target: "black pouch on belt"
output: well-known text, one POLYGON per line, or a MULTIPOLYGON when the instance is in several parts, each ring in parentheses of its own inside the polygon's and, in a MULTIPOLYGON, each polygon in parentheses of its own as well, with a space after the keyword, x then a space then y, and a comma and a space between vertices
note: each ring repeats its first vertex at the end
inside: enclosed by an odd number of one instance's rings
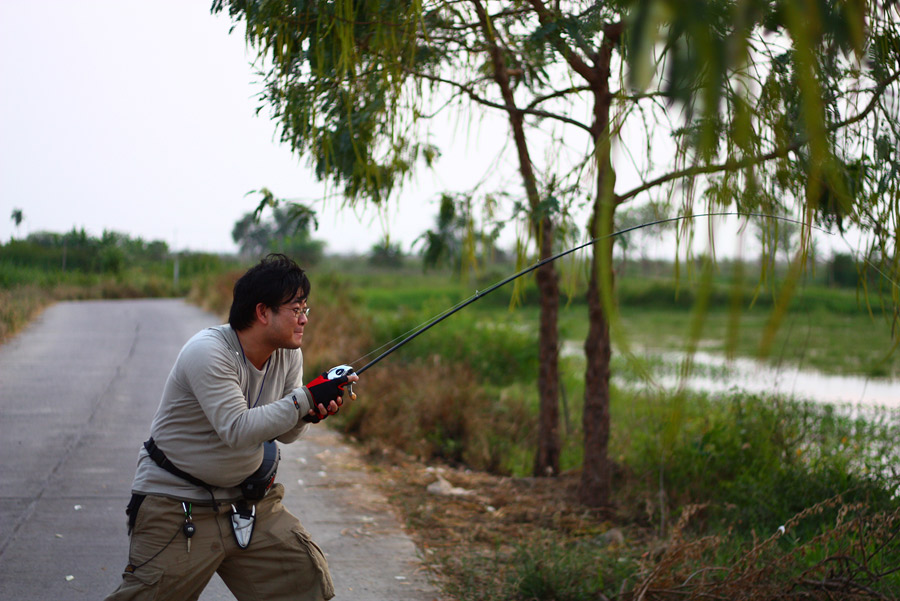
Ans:
POLYGON ((274 440, 263 443, 264 456, 260 467, 243 481, 240 486, 244 498, 251 501, 257 501, 262 499, 274 482, 276 476, 278 464, 280 460, 280 451, 277 444, 274 440))
POLYGON ((132 493, 131 499, 125 511, 128 518, 127 523, 127 532, 129 536, 132 532, 136 522, 138 512, 141 505, 147 496, 132 493))

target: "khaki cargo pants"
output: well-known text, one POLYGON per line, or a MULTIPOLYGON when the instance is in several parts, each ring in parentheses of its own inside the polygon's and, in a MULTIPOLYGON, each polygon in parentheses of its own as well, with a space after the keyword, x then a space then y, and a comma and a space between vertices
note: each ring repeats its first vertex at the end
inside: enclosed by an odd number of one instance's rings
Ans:
POLYGON ((217 515, 211 507, 193 506, 192 517, 196 530, 188 553, 187 539, 182 530, 186 518, 181 502, 159 496, 147 496, 140 507, 130 541, 129 566, 118 589, 105 601, 144 600, 196 600, 216 571, 239 601, 276 600, 322 601, 334 597, 334 588, 324 554, 300 523, 282 504, 284 487, 277 483, 256 506, 256 521, 250 545, 244 550, 238 546, 231 531, 230 506, 221 504, 217 515))

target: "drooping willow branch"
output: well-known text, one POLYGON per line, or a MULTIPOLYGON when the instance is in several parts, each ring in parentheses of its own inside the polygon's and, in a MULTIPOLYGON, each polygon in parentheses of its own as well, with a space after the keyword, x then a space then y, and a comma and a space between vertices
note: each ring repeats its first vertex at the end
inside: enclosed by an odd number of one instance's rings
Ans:
MULTIPOLYGON (((716 164, 702 165, 690 167, 663 175, 641 185, 623 194, 616 195, 615 202, 620 204, 648 190, 675 180, 696 176, 731 171, 735 171, 765 163, 772 160, 785 157, 790 153, 798 150, 809 142, 808 138, 798 138, 793 142, 762 155, 754 156, 736 160, 732 159, 716 164)), ((825 129, 825 133, 832 133, 863 120, 874 110, 889 85, 900 79, 900 72, 896 72, 875 87, 873 97, 861 113, 833 124, 825 129)))
MULTIPOLYGON (((506 111, 508 106, 483 97, 475 90, 471 86, 435 75, 416 71, 408 68, 404 68, 405 72, 416 77, 420 77, 436 83, 444 84, 458 89, 463 92, 475 102, 484 106, 506 111)), ((557 114, 533 108, 526 107, 514 109, 524 115, 529 115, 547 119, 556 120, 576 127, 590 133, 591 129, 590 126, 564 115, 557 114)))

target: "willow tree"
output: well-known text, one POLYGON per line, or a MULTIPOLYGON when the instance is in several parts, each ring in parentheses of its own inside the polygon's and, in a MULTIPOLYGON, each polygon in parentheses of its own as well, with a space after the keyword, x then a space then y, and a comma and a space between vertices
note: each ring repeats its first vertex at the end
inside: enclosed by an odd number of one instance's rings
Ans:
MULTIPOLYGON (((896 274, 900 210, 897 199, 897 80, 900 73, 900 24, 895 3, 722 1, 681 2, 658 0, 590 5, 602 24, 594 45, 585 44, 587 37, 562 25, 577 19, 537 0, 528 0, 543 26, 558 29, 551 38, 558 53, 590 90, 593 113, 594 203, 589 232, 596 237, 588 296, 590 327, 585 347, 588 359, 584 416, 585 462, 580 490, 583 502, 605 504, 610 486, 609 465, 605 454, 609 431, 609 319, 613 304, 612 240, 615 210, 646 195, 678 206, 685 217, 695 212, 695 203, 705 203, 704 210, 793 216, 805 223, 800 248, 792 267, 795 276, 804 266, 813 225, 850 227, 875 233, 872 240, 882 261, 889 256, 896 274), (676 109, 675 125, 665 132, 674 140, 673 158, 643 170, 641 183, 630 188, 617 186, 611 148, 635 115, 655 114, 657 127, 676 109), (613 90, 614 83, 628 84, 613 90)), ((660 141, 659 131, 644 138, 660 141)), ((896 306, 898 289, 890 290, 896 306)))
MULTIPOLYGON (((591 506, 609 502, 611 469, 606 450, 610 428, 610 320, 615 314, 611 244, 616 210, 624 204, 652 200, 689 217, 697 207, 794 215, 806 223, 855 228, 871 234, 879 256, 897 268, 896 236, 900 229, 897 94, 900 54, 895 3, 822 0, 809 2, 750 0, 624 0, 612 1, 476 0, 216 1, 212 7, 246 23, 248 42, 258 49, 266 84, 262 99, 282 125, 282 139, 310 159, 320 177, 340 183, 349 202, 383 203, 420 161, 431 162, 440 152, 421 135, 421 125, 451 109, 492 111, 505 118, 522 185, 528 228, 541 260, 552 255, 565 199, 589 199, 588 236, 594 239, 588 285, 589 330, 585 343, 584 459, 580 498, 591 506), (638 168, 639 182, 616 177, 626 166, 638 168), (672 150, 659 157, 653 151, 669 142, 672 150)), ((540 294, 540 431, 534 473, 545 476, 559 471, 557 311, 560 291, 555 266, 547 262, 535 274, 540 294)), ((801 249, 807 248, 810 226, 803 229, 801 249)))

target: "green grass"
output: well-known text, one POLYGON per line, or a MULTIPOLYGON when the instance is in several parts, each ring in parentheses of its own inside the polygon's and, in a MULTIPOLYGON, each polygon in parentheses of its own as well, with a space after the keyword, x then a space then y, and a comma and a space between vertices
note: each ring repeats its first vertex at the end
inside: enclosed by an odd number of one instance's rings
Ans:
POLYGON ((747 529, 772 530, 792 515, 824 498, 845 492, 848 501, 867 498, 883 508, 890 506, 895 489, 886 482, 879 470, 882 452, 890 463, 899 457, 889 444, 900 434, 900 415, 896 411, 872 409, 866 416, 857 415, 855 407, 838 407, 756 395, 734 394, 725 398, 694 394, 649 396, 624 393, 613 408, 617 428, 610 448, 632 471, 647 476, 647 487, 665 488, 676 506, 702 502, 711 504, 707 514, 711 527, 741 524, 747 529))

